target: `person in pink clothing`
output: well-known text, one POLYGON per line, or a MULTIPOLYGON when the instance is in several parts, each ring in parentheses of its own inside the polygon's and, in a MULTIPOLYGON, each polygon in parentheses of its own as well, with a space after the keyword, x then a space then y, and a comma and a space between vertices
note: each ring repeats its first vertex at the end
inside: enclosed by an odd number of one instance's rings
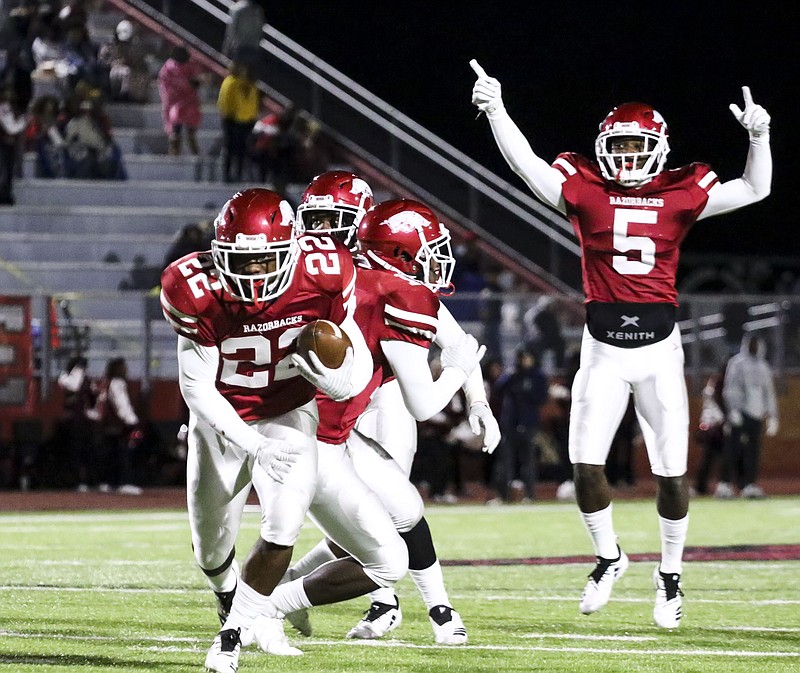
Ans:
POLYGON ((158 87, 162 105, 162 114, 165 131, 169 138, 169 154, 178 156, 181 152, 182 133, 185 128, 189 148, 192 154, 199 154, 196 136, 196 131, 201 121, 201 107, 197 89, 201 81, 201 71, 199 65, 191 60, 188 50, 182 46, 176 46, 158 73, 158 87))

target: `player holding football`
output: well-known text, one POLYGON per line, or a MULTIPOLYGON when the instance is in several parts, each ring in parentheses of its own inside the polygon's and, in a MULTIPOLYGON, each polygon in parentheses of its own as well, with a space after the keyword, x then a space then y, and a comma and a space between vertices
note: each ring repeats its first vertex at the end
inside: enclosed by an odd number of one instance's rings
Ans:
MULTIPOLYGON (((190 410, 187 469, 187 495, 194 556, 216 595, 222 628, 209 651, 204 665, 212 671, 236 671, 241 643, 255 638, 262 648, 276 654, 300 654, 287 643, 269 597, 288 567, 295 542, 317 485, 316 404, 314 399, 317 387, 339 401, 360 392, 372 376, 371 356, 353 319, 355 271, 349 250, 330 237, 300 236, 290 204, 265 188, 238 192, 225 204, 215 222, 215 236, 210 253, 192 253, 171 264, 162 275, 161 303, 165 317, 178 334, 179 377, 182 394, 190 410), (341 367, 336 370, 303 361, 292 349, 302 327, 319 317, 338 323, 353 343, 341 367), (256 489, 262 511, 260 536, 239 572, 234 557, 242 513, 251 485, 256 489)), ((365 567, 346 561, 334 563, 310 579, 306 591, 316 605, 360 596, 378 585, 391 585, 407 571, 406 548, 376 497, 354 477, 351 488, 373 506, 382 556, 365 560, 365 567)))
POLYGON ((770 192, 772 164, 769 142, 770 115, 754 103, 748 87, 743 87, 744 110, 733 104, 730 109, 749 135, 749 150, 742 178, 722 183, 708 165, 699 163, 664 171, 668 147, 667 125, 661 115, 647 104, 627 103, 614 108, 603 121, 595 145, 597 163, 574 153, 559 154, 552 166, 536 155, 505 109, 498 80, 491 77, 474 60, 470 63, 477 76, 471 100, 486 115, 498 146, 506 161, 540 200, 570 218, 581 245, 587 319, 582 342, 580 368, 573 384, 569 434, 569 446, 579 509, 594 546, 598 562, 588 578, 580 603, 581 613, 591 614, 608 603, 614 582, 624 574, 629 561, 618 545, 613 525, 610 489, 603 472, 611 441, 632 392, 651 467, 658 484, 657 505, 661 538, 661 562, 655 569, 656 600, 653 614, 657 625, 669 629, 679 627, 683 594, 680 582, 688 521, 688 485, 686 481, 688 434, 688 407, 680 332, 675 323, 677 292, 675 282, 680 244, 695 221, 735 210, 765 198, 770 192))
MULTIPOLYGON (((424 420, 449 401, 459 386, 453 376, 450 382, 432 380, 428 363, 428 351, 432 341, 442 348, 459 344, 467 336, 438 298, 438 291, 449 286, 454 261, 450 252, 450 235, 431 210, 419 202, 396 200, 375 206, 370 185, 353 173, 331 170, 316 177, 307 188, 298 207, 298 218, 306 230, 338 237, 355 253, 359 250, 356 319, 372 351, 376 376, 364 392, 351 400, 337 403, 319 394, 320 422, 317 436, 322 445, 341 453, 345 445, 359 476, 376 491, 408 546, 410 573, 425 602, 437 643, 456 645, 468 642, 462 619, 450 604, 419 493, 408 479, 416 447, 416 420, 424 420)), ((394 588, 380 588, 370 594, 372 605, 358 625, 348 632, 348 638, 379 638, 400 625, 402 615, 394 588)), ((463 386, 470 404, 470 421, 476 434, 484 432, 484 451, 493 451, 499 441, 499 428, 488 407, 480 367, 475 367, 463 386)), ((347 553, 328 540, 323 540, 289 570, 293 576, 302 575, 325 562, 347 553)), ((311 633, 306 614, 294 613, 288 619, 307 636, 311 633)), ((328 474, 321 458, 320 474, 328 474)), ((318 503, 325 509, 325 498, 318 503)))

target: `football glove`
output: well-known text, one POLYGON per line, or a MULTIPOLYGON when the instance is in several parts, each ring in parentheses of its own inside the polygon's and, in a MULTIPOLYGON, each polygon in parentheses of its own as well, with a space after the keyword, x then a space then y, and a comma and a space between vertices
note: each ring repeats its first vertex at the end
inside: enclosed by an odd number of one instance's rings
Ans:
POLYGON ((770 417, 767 421, 766 428, 766 436, 773 437, 777 435, 779 430, 779 423, 778 419, 774 417, 770 417))
POLYGON ((443 368, 454 367, 459 369, 464 372, 465 378, 469 376, 479 363, 486 351, 486 346, 480 346, 475 338, 471 335, 465 333, 460 340, 456 343, 443 349, 440 356, 441 364, 443 368))
POLYGON ((342 365, 334 370, 322 364, 317 355, 312 350, 308 354, 309 363, 296 353, 291 355, 292 361, 304 377, 334 401, 343 401, 352 396, 352 385, 351 381, 354 355, 352 347, 348 347, 342 365))
POLYGON ((501 86, 498 80, 488 75, 474 58, 469 63, 477 77, 472 93, 472 103, 482 112, 486 112, 488 116, 505 108, 501 96, 501 86))
POLYGON ((468 419, 471 430, 476 435, 483 433, 483 438, 482 451, 489 454, 493 453, 499 443, 501 435, 498 423, 488 405, 484 402, 476 402, 470 406, 468 419))
POLYGON ((741 411, 734 409, 729 412, 728 417, 730 424, 734 427, 738 427, 742 425, 743 421, 743 417, 741 411))
POLYGON ((730 104, 729 108, 741 125, 747 130, 751 137, 759 137, 768 134, 771 117, 763 107, 754 103, 749 86, 743 86, 742 90, 745 106, 743 111, 737 104, 730 104))
POLYGON ((247 450, 248 454, 254 457, 270 478, 279 483, 283 483, 285 477, 304 449, 295 445, 289 444, 284 441, 263 437, 255 447, 247 450))

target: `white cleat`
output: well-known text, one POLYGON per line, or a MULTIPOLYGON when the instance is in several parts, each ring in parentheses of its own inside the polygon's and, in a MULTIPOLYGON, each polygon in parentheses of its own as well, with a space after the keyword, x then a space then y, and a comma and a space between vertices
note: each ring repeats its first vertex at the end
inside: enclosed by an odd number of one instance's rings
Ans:
POLYGON ((463 622, 458 612, 449 606, 444 605, 435 606, 429 611, 429 615, 435 638, 436 644, 451 645, 459 645, 466 644, 468 640, 467 633, 463 622))
POLYGON ((653 577, 656 593, 656 599, 653 614, 654 620, 659 627, 667 629, 674 629, 679 626, 682 615, 682 600, 683 594, 680 582, 680 574, 674 573, 660 573, 660 566, 655 567, 653 577))
POLYGON ((399 605, 399 599, 395 598, 397 602, 395 606, 378 602, 373 602, 362 620, 346 634, 346 638, 363 639, 376 639, 381 637, 400 626, 402 619, 402 614, 399 605))
POLYGON ((580 612, 587 615, 596 612, 605 606, 609 601, 614 583, 624 575, 629 565, 628 556, 618 547, 619 555, 618 559, 606 559, 598 556, 595 568, 589 575, 589 579, 584 589, 580 602, 580 612))
POLYGON ((219 632, 214 639, 205 659, 205 668, 209 671, 216 673, 237 673, 238 669, 238 662, 241 645, 240 634, 240 629, 227 629, 219 632))

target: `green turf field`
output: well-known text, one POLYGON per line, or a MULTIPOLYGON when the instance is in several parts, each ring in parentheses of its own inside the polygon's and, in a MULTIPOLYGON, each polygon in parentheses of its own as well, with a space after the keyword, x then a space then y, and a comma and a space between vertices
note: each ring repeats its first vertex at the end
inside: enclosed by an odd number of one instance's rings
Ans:
MULTIPOLYGON (((502 559, 503 565, 447 565, 445 575, 453 603, 463 616, 471 640, 466 647, 435 647, 422 602, 408 577, 398 585, 405 621, 388 639, 368 644, 342 638, 367 606, 365 598, 313 611, 314 634, 309 640, 299 637, 287 626, 291 642, 305 651, 304 657, 275 658, 249 648, 241 655, 239 672, 273 671, 354 673, 378 671, 496 673, 531 671, 610 672, 666 671, 707 673, 800 671, 800 560, 712 560, 687 563, 684 569, 684 619, 679 631, 665 632, 652 623, 652 562, 634 562, 616 588, 610 605, 590 618, 578 614, 578 599, 592 562, 544 564, 509 563, 509 559, 579 555, 589 558, 589 543, 573 504, 544 504, 489 508, 481 506, 430 507, 427 513, 442 560, 450 562, 502 559)), ((218 626, 212 597, 191 558, 187 518, 183 511, 96 512, 0 514, 2 606, 0 610, 0 672, 57 672, 108 671, 181 673, 201 670, 206 650, 218 626)), ((800 544, 800 498, 773 498, 762 501, 694 501, 691 512, 689 547, 800 544)), ((624 501, 614 505, 620 542, 628 554, 653 554, 660 550, 653 502, 624 501)), ((239 546, 241 557, 257 534, 257 514, 247 512, 239 546)), ((321 537, 309 523, 295 553, 303 553, 321 537)))

